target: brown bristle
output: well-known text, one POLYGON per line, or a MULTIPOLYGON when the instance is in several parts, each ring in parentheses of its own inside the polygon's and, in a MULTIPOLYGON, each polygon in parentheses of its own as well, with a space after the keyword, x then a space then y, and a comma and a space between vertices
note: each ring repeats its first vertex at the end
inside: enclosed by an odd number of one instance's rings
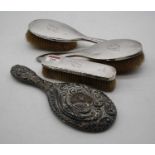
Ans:
POLYGON ((62 51, 68 51, 72 49, 76 48, 77 44, 76 42, 66 42, 68 43, 61 42, 57 42, 44 39, 37 36, 33 34, 29 31, 27 31, 26 36, 27 40, 34 46, 41 49, 47 50, 62 51))
POLYGON ((144 54, 142 51, 140 54, 136 55, 136 56, 125 60, 113 61, 105 61, 101 60, 103 61, 98 61, 98 62, 110 65, 116 68, 117 72, 117 74, 123 74, 131 72, 135 70, 141 65, 144 60, 144 54))
POLYGON ((43 68, 42 72, 45 77, 58 80, 61 80, 65 82, 69 82, 85 84, 90 86, 94 88, 106 91, 110 91, 114 90, 116 82, 116 80, 115 79, 111 81, 107 81, 95 79, 93 79, 89 77, 85 77, 78 75, 76 75, 72 74, 59 71, 53 70, 43 66, 43 68))

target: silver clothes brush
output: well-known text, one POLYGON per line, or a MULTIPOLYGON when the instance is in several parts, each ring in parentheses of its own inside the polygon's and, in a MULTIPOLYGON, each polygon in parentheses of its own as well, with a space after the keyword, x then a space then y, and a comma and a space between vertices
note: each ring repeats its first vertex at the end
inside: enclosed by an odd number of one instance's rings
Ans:
POLYGON ((79 83, 86 84, 99 89, 106 91, 112 91, 115 87, 115 83, 116 71, 114 67, 107 65, 105 65, 98 63, 82 60, 80 60, 64 57, 60 57, 56 55, 47 55, 45 56, 40 58, 39 60, 43 66, 43 73, 45 77, 49 78, 56 79, 68 82, 74 82, 79 83))

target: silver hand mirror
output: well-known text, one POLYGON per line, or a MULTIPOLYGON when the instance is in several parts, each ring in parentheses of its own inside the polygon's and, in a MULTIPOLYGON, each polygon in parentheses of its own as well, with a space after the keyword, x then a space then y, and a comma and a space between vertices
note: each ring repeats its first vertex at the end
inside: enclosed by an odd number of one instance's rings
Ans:
POLYGON ((35 86, 39 88, 45 92, 48 98, 49 103, 52 110, 58 118, 64 122, 65 123, 77 129, 89 132, 100 132, 105 130, 112 126, 116 118, 117 112, 115 106, 111 100, 101 91, 96 89, 94 89, 85 85, 72 83, 52 83, 48 81, 46 81, 37 76, 33 71, 28 68, 24 66, 18 65, 16 65, 11 68, 11 73, 13 77, 22 82, 28 84, 35 86))

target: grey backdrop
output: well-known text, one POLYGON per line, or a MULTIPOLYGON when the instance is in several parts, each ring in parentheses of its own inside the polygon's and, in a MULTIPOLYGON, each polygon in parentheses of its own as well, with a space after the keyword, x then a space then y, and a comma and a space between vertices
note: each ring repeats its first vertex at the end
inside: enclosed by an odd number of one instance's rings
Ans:
POLYGON ((155 143, 155 90, 155 12, 0 12, 0 64, 0 136, 0 143, 155 143), (9 72, 11 67, 15 64, 20 64, 25 65, 31 68, 41 75, 41 66, 35 59, 37 56, 46 53, 41 50, 33 49, 25 39, 25 33, 29 22, 38 18, 49 18, 61 21, 69 24, 85 34, 106 39, 123 38, 128 38, 140 41, 143 45, 146 58, 144 63, 137 72, 122 76, 117 76, 117 88, 111 93, 106 93, 114 102, 118 111, 118 116, 114 126, 105 132, 97 134, 84 133, 67 126, 57 119, 51 111, 45 94, 36 88, 19 83, 12 78, 9 72))

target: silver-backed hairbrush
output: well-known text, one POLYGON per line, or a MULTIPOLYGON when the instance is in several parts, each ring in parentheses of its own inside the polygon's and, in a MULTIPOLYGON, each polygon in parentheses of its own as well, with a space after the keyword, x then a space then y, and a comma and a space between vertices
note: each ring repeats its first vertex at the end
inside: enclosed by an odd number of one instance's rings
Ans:
POLYGON ((39 19, 31 22, 30 23, 28 27, 28 31, 26 37, 29 42, 38 47, 44 49, 52 50, 57 51, 54 53, 58 53, 61 51, 66 51, 66 56, 81 56, 87 58, 92 61, 98 62, 111 65, 115 67, 117 71, 118 74, 120 74, 132 71, 138 68, 142 63, 144 59, 144 55, 142 45, 141 43, 135 40, 127 39, 118 39, 108 40, 89 37, 79 32, 70 26, 61 22, 55 20, 47 19, 39 19), (85 50, 76 50, 75 49, 74 54, 69 54, 70 50, 75 48, 76 46, 76 42, 80 40, 83 40, 95 43, 97 43, 98 44, 93 46, 83 49, 85 50))

